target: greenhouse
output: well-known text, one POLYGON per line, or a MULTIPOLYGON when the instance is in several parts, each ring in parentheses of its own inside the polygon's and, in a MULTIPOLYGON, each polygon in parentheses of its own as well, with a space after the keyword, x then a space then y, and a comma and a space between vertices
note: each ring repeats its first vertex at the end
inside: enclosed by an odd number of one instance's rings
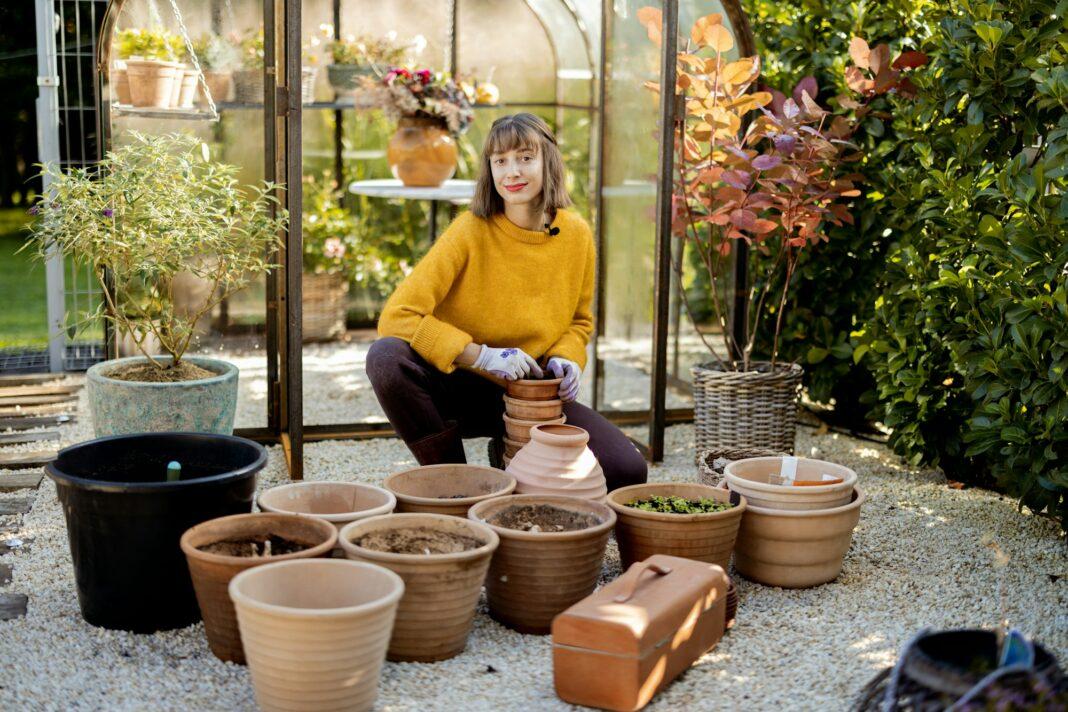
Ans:
POLYGON ((33 9, 3 11, 10 25, 35 22, 35 41, 11 38, 0 65, 33 60, 37 86, 11 95, 14 121, 37 128, 33 150, 15 138, 0 193, 0 458, 0 708, 354 710, 1068 709, 1068 237, 1065 7, 1028 0, 817 7, 801 0, 274 0, 34 0, 33 9))

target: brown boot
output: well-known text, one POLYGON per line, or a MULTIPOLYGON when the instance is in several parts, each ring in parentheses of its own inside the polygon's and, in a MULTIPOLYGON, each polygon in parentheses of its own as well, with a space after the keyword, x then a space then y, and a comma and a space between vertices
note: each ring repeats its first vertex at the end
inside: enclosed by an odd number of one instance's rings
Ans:
POLYGON ((420 465, 445 464, 449 463, 466 464, 466 457, 458 424, 453 421, 448 421, 445 430, 423 438, 407 445, 420 465))
POLYGON ((503 436, 492 437, 488 442, 487 453, 490 467, 505 470, 504 460, 503 462, 504 449, 503 436))

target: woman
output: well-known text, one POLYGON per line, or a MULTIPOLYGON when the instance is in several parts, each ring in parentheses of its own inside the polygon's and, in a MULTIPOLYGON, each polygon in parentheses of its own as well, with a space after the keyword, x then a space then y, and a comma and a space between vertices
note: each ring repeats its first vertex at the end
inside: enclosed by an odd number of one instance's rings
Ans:
POLYGON ((526 112, 495 120, 485 142, 471 211, 458 216, 388 300, 378 324, 379 338, 367 354, 367 372, 385 414, 421 465, 465 462, 462 437, 494 437, 490 461, 499 462, 503 421, 502 386, 479 373, 506 380, 550 374, 563 379, 558 389, 568 423, 584 428, 590 435, 589 446, 603 468, 610 489, 646 481, 647 467, 643 457, 622 432, 595 411, 575 401, 593 322, 591 307, 595 275, 595 253, 591 232, 584 220, 570 209, 561 155, 552 132, 543 120, 526 112))

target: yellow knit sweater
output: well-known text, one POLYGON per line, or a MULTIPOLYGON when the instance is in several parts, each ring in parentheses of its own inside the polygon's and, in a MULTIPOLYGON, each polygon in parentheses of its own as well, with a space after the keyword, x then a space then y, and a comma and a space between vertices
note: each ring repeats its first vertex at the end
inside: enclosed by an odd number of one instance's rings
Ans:
POLYGON ((552 226, 560 228, 557 235, 520 229, 501 213, 486 221, 468 212, 459 215, 389 298, 378 323, 378 335, 404 338, 425 360, 447 374, 455 370, 455 360, 471 342, 497 347, 518 347, 536 359, 558 355, 585 367, 587 346, 593 325, 592 303, 595 269, 595 248, 590 228, 580 216, 569 210, 559 210, 552 226))

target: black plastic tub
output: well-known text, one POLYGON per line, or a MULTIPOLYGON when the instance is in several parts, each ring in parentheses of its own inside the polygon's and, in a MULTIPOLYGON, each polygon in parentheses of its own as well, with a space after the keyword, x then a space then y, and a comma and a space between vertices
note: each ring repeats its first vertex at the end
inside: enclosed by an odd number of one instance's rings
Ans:
POLYGON ((198 621, 200 616, 185 558, 178 542, 186 529, 213 518, 251 511, 257 472, 265 466, 268 455, 262 445, 240 437, 198 433, 152 433, 104 437, 65 448, 45 470, 56 483, 58 498, 64 510, 82 615, 91 625, 144 633, 183 627, 198 621), (167 464, 173 460, 181 464, 181 479, 174 482, 166 482, 167 464))

